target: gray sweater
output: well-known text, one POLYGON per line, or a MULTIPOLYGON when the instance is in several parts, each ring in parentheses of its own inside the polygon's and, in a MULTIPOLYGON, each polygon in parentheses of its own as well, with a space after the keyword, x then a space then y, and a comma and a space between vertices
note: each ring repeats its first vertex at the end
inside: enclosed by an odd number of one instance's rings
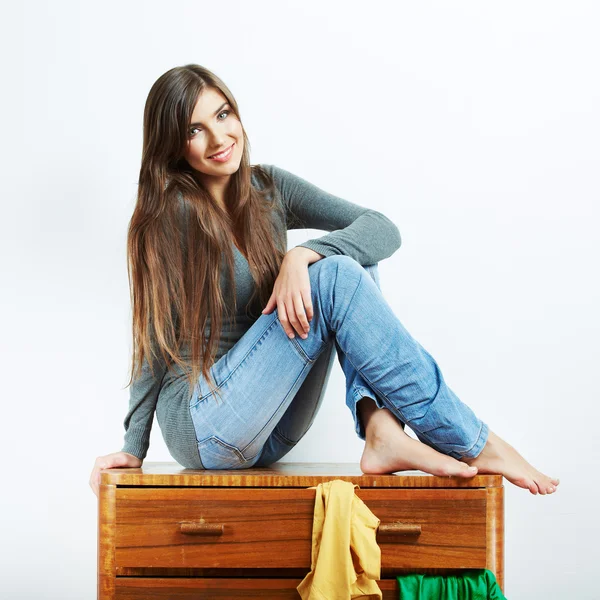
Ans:
MULTIPOLYGON (((285 212, 285 223, 279 218, 273 220, 282 229, 287 241, 287 230, 308 228, 329 231, 327 235, 309 240, 299 245, 313 250, 325 256, 344 255, 352 257, 361 265, 373 264, 390 257, 402 244, 398 227, 383 214, 335 196, 275 165, 262 164, 273 178, 277 191, 276 200, 282 204, 285 212)), ((187 380, 175 366, 170 369, 160 363, 153 377, 145 360, 140 376, 132 382, 130 389, 129 409, 124 421, 125 430, 123 451, 144 459, 147 453, 155 410, 164 441, 172 457, 187 469, 203 469, 197 446, 197 440, 189 408, 190 398, 187 380)), ((246 260, 232 242, 234 251, 237 311, 235 328, 224 316, 222 333, 215 361, 224 355, 254 323, 244 312, 255 285, 246 260)), ((259 189, 260 183, 253 173, 252 184, 259 189)), ((224 289, 224 298, 231 297, 231 289, 224 289)), ((227 281, 222 273, 222 286, 227 281)))

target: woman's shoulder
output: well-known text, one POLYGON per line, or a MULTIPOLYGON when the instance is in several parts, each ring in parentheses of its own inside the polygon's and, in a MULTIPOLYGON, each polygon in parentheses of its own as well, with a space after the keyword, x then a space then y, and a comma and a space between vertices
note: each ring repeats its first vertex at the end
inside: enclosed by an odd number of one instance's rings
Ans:
POLYGON ((262 190, 266 189, 269 190, 273 188, 280 190, 281 184, 279 170, 275 165, 264 163, 259 163, 261 164, 252 165, 251 170, 251 177, 252 185, 262 190))
POLYGON ((259 183, 263 183, 273 179, 273 165, 264 163, 260 163, 251 166, 251 178, 253 182, 259 183))
POLYGON ((276 165, 269 163, 261 163, 252 166, 252 175, 253 179, 265 186, 273 185, 277 190, 281 192, 283 188, 296 182, 298 178, 292 173, 276 165))

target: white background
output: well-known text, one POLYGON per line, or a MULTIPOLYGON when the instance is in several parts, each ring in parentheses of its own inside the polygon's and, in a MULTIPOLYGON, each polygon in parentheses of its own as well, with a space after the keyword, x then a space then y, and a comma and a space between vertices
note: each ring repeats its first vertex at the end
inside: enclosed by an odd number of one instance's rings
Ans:
MULTIPOLYGON (((404 325, 437 360, 449 385, 493 430, 512 444, 537 468, 562 480, 556 494, 536 497, 506 481, 506 591, 508 599, 600 598, 596 581, 598 421, 599 291, 598 271, 600 88, 598 73, 600 9, 595 2, 280 2, 25 2, 4 8, 1 29, 2 107, 2 339, 3 391, 2 596, 7 598, 88 600, 96 597, 97 500, 87 483, 96 456, 121 449, 128 394, 130 311, 125 248, 126 230, 134 204, 140 159, 143 105, 152 83, 168 69, 194 61, 216 72, 235 94, 252 144, 251 163, 276 163, 332 193, 383 212, 399 226, 403 246, 380 266, 383 293, 404 325)), ((363 447, 345 405, 343 373, 336 361, 324 404, 312 428, 285 461, 359 462, 363 447)), ((147 461, 172 461, 155 422, 147 461)), ((290 232, 290 247, 323 232, 290 232)))

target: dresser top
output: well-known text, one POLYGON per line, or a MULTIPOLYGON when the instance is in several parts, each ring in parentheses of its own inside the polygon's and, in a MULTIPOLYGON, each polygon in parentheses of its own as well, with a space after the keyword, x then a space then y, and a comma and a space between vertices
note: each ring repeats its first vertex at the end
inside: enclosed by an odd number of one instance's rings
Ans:
POLYGON ((139 468, 122 468, 102 469, 101 474, 101 484, 122 486, 257 487, 310 487, 335 479, 339 479, 357 484, 362 488, 474 488, 503 487, 503 476, 499 474, 487 475, 477 475, 471 478, 434 476, 420 471, 402 471, 395 474, 363 474, 358 463, 278 462, 269 467, 229 470, 200 470, 186 469, 174 462, 146 462, 139 468))

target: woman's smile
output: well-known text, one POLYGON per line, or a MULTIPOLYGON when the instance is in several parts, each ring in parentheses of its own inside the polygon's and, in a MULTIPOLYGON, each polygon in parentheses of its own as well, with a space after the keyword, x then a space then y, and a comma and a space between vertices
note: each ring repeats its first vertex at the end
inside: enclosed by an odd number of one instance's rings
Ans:
POLYGON ((226 162, 232 156, 233 152, 233 148, 235 144, 235 141, 231 146, 223 152, 209 156, 209 159, 212 160, 219 162, 226 162))

